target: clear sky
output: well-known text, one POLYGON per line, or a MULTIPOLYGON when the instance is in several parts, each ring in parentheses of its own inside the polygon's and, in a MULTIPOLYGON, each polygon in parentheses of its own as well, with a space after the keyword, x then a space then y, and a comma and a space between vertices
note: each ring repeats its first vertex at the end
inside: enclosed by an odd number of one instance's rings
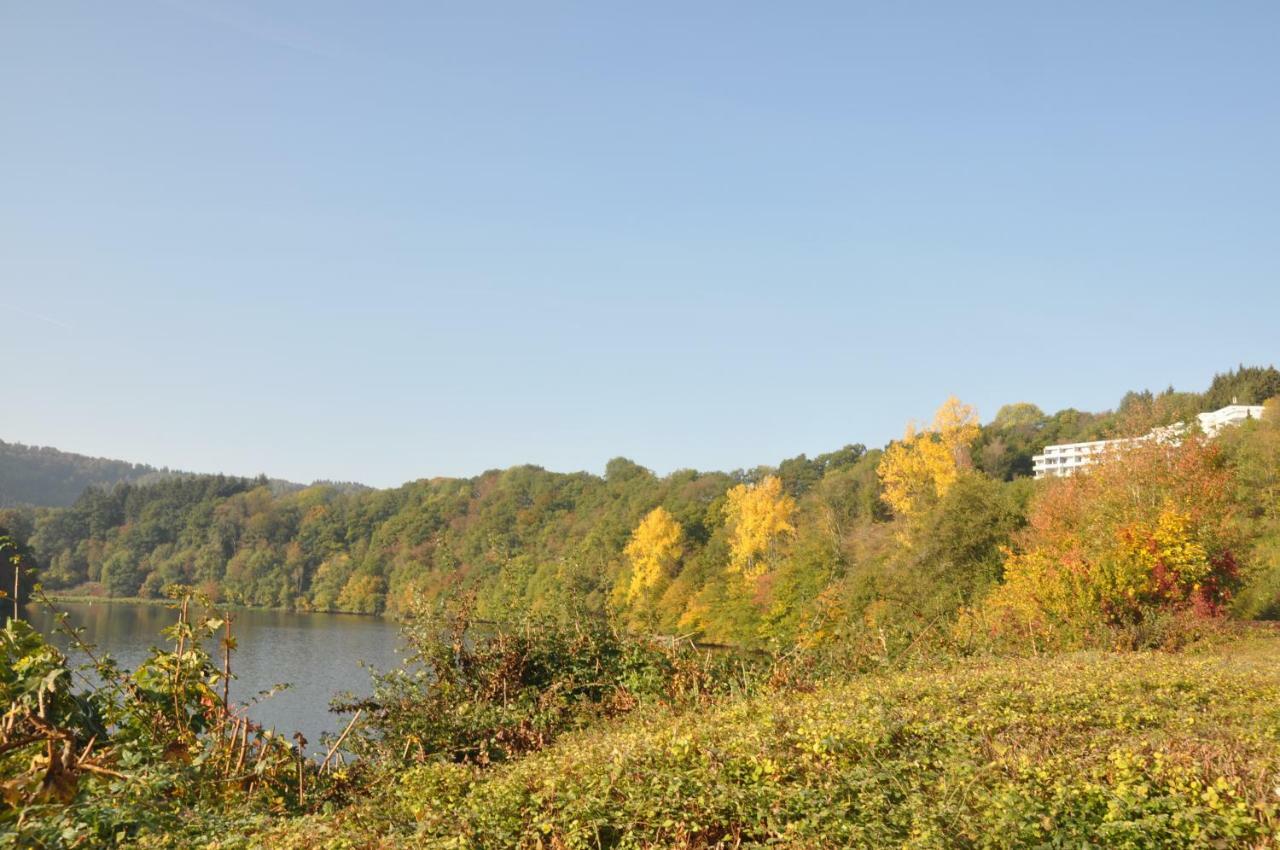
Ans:
POLYGON ((1280 4, 1269 2, 930 3, 554 2, 9 2, 0 5, 0 438, 193 470, 391 483, 530 462, 561 470, 598 470, 619 454, 656 469, 747 467, 856 442, 881 445, 954 392, 990 418, 1002 403, 1026 399, 1046 408, 1110 409, 1126 389, 1204 389, 1216 370, 1280 361, 1280 4))

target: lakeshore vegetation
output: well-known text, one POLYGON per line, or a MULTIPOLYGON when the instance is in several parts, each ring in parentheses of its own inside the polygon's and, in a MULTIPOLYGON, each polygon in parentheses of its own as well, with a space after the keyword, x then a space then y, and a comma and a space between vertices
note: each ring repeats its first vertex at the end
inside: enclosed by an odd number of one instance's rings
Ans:
POLYGON ((1276 847, 1280 752, 1280 638, 1267 624, 1280 610, 1280 371, 1244 366, 1219 376, 1205 393, 1131 393, 1105 415, 1007 405, 986 425, 958 398, 882 450, 855 446, 746 471, 657 475, 624 458, 611 461, 603 477, 522 467, 383 490, 187 475, 87 489, 72 506, 0 510, 6 576, 39 575, 44 588, 169 599, 176 611, 168 645, 130 672, 82 647, 95 671, 89 686, 51 645, 13 618, 1 634, 0 845, 584 847, 1276 847), (301 743, 251 725, 225 695, 236 644, 224 607, 232 603, 398 616, 411 657, 402 669, 375 672, 370 696, 336 695, 334 708, 351 722, 324 762, 304 758, 301 743), (1140 443, 1069 479, 1030 480, 1030 456, 1049 443, 1139 434, 1232 401, 1266 403, 1265 416, 1217 435, 1140 443))

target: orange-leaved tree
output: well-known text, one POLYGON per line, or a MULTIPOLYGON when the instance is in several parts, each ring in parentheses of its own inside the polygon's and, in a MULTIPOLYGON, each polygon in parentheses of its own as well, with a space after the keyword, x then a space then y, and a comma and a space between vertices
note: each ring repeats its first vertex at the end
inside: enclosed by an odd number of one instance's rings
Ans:
POLYGON ((1096 464, 1071 477, 1047 480, 1033 501, 1027 527, 1015 539, 1015 546, 1005 554, 1003 583, 986 599, 985 612, 995 630, 1027 637, 1050 637, 1078 643, 1099 627, 1135 625, 1154 612, 1182 612, 1199 616, 1220 615, 1238 581, 1236 554, 1239 542, 1233 517, 1232 474, 1219 448, 1200 436, 1191 436, 1178 443, 1151 440, 1110 451, 1096 464))
POLYGON ((794 533, 793 519, 796 508, 795 500, 783 491, 781 479, 771 474, 755 485, 740 484, 729 490, 724 510, 730 545, 730 571, 740 573, 748 578, 757 578, 765 572, 779 542, 794 533))
POLYGON ((883 486, 883 498, 897 514, 910 516, 918 513, 945 495, 957 478, 961 469, 969 465, 968 448, 980 433, 979 421, 975 410, 952 395, 936 412, 932 426, 919 432, 909 423, 903 440, 892 444, 886 450, 877 469, 883 486))

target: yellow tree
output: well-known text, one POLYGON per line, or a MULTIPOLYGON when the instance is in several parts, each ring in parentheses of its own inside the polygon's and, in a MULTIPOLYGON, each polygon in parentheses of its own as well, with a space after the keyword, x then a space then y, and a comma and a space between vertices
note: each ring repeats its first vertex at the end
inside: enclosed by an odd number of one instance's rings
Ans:
POLYGON ((932 426, 920 432, 909 424, 903 440, 890 445, 879 463, 878 472, 884 491, 884 499, 896 513, 910 517, 946 494, 968 462, 968 447, 979 434, 978 418, 975 410, 952 396, 936 411, 932 426))
POLYGON ((728 491, 724 513, 729 534, 731 551, 730 570, 751 578, 761 576, 767 565, 767 559, 780 539, 794 533, 792 521, 796 508, 795 499, 783 492, 781 480, 776 476, 768 476, 754 486, 741 484, 728 491))
POLYGON ((633 603, 665 577, 670 576, 683 553, 683 530, 679 522, 663 507, 657 507, 646 515, 633 532, 624 552, 630 562, 632 569, 627 595, 628 602, 633 603))

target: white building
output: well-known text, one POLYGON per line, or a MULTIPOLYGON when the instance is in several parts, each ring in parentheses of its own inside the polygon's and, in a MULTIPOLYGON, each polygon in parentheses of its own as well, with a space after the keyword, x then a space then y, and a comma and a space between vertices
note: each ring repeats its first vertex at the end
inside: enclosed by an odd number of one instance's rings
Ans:
POLYGON ((1252 418, 1257 419, 1262 417, 1264 407, 1260 405, 1242 405, 1234 403, 1216 411, 1198 414, 1197 418, 1204 433, 1208 436, 1213 437, 1223 428, 1230 425, 1235 425, 1252 418))
MULTIPOLYGON (((1074 471, 1096 462, 1103 453, 1126 445, 1151 439, 1162 440, 1176 440, 1185 430, 1185 424, 1176 424, 1159 428, 1142 437, 1047 446, 1042 453, 1033 457, 1034 478, 1070 476, 1074 471)), ((1251 418, 1261 418, 1263 406, 1233 404, 1215 411, 1198 414, 1197 419, 1202 430, 1208 437, 1214 437, 1224 427, 1238 424, 1251 418)))
POLYGON ((1099 455, 1115 447, 1133 441, 1132 440, 1107 440, 1047 446, 1042 454, 1033 456, 1034 477, 1038 479, 1043 477, 1052 476, 1062 477, 1071 475, 1075 470, 1094 463, 1099 455))

